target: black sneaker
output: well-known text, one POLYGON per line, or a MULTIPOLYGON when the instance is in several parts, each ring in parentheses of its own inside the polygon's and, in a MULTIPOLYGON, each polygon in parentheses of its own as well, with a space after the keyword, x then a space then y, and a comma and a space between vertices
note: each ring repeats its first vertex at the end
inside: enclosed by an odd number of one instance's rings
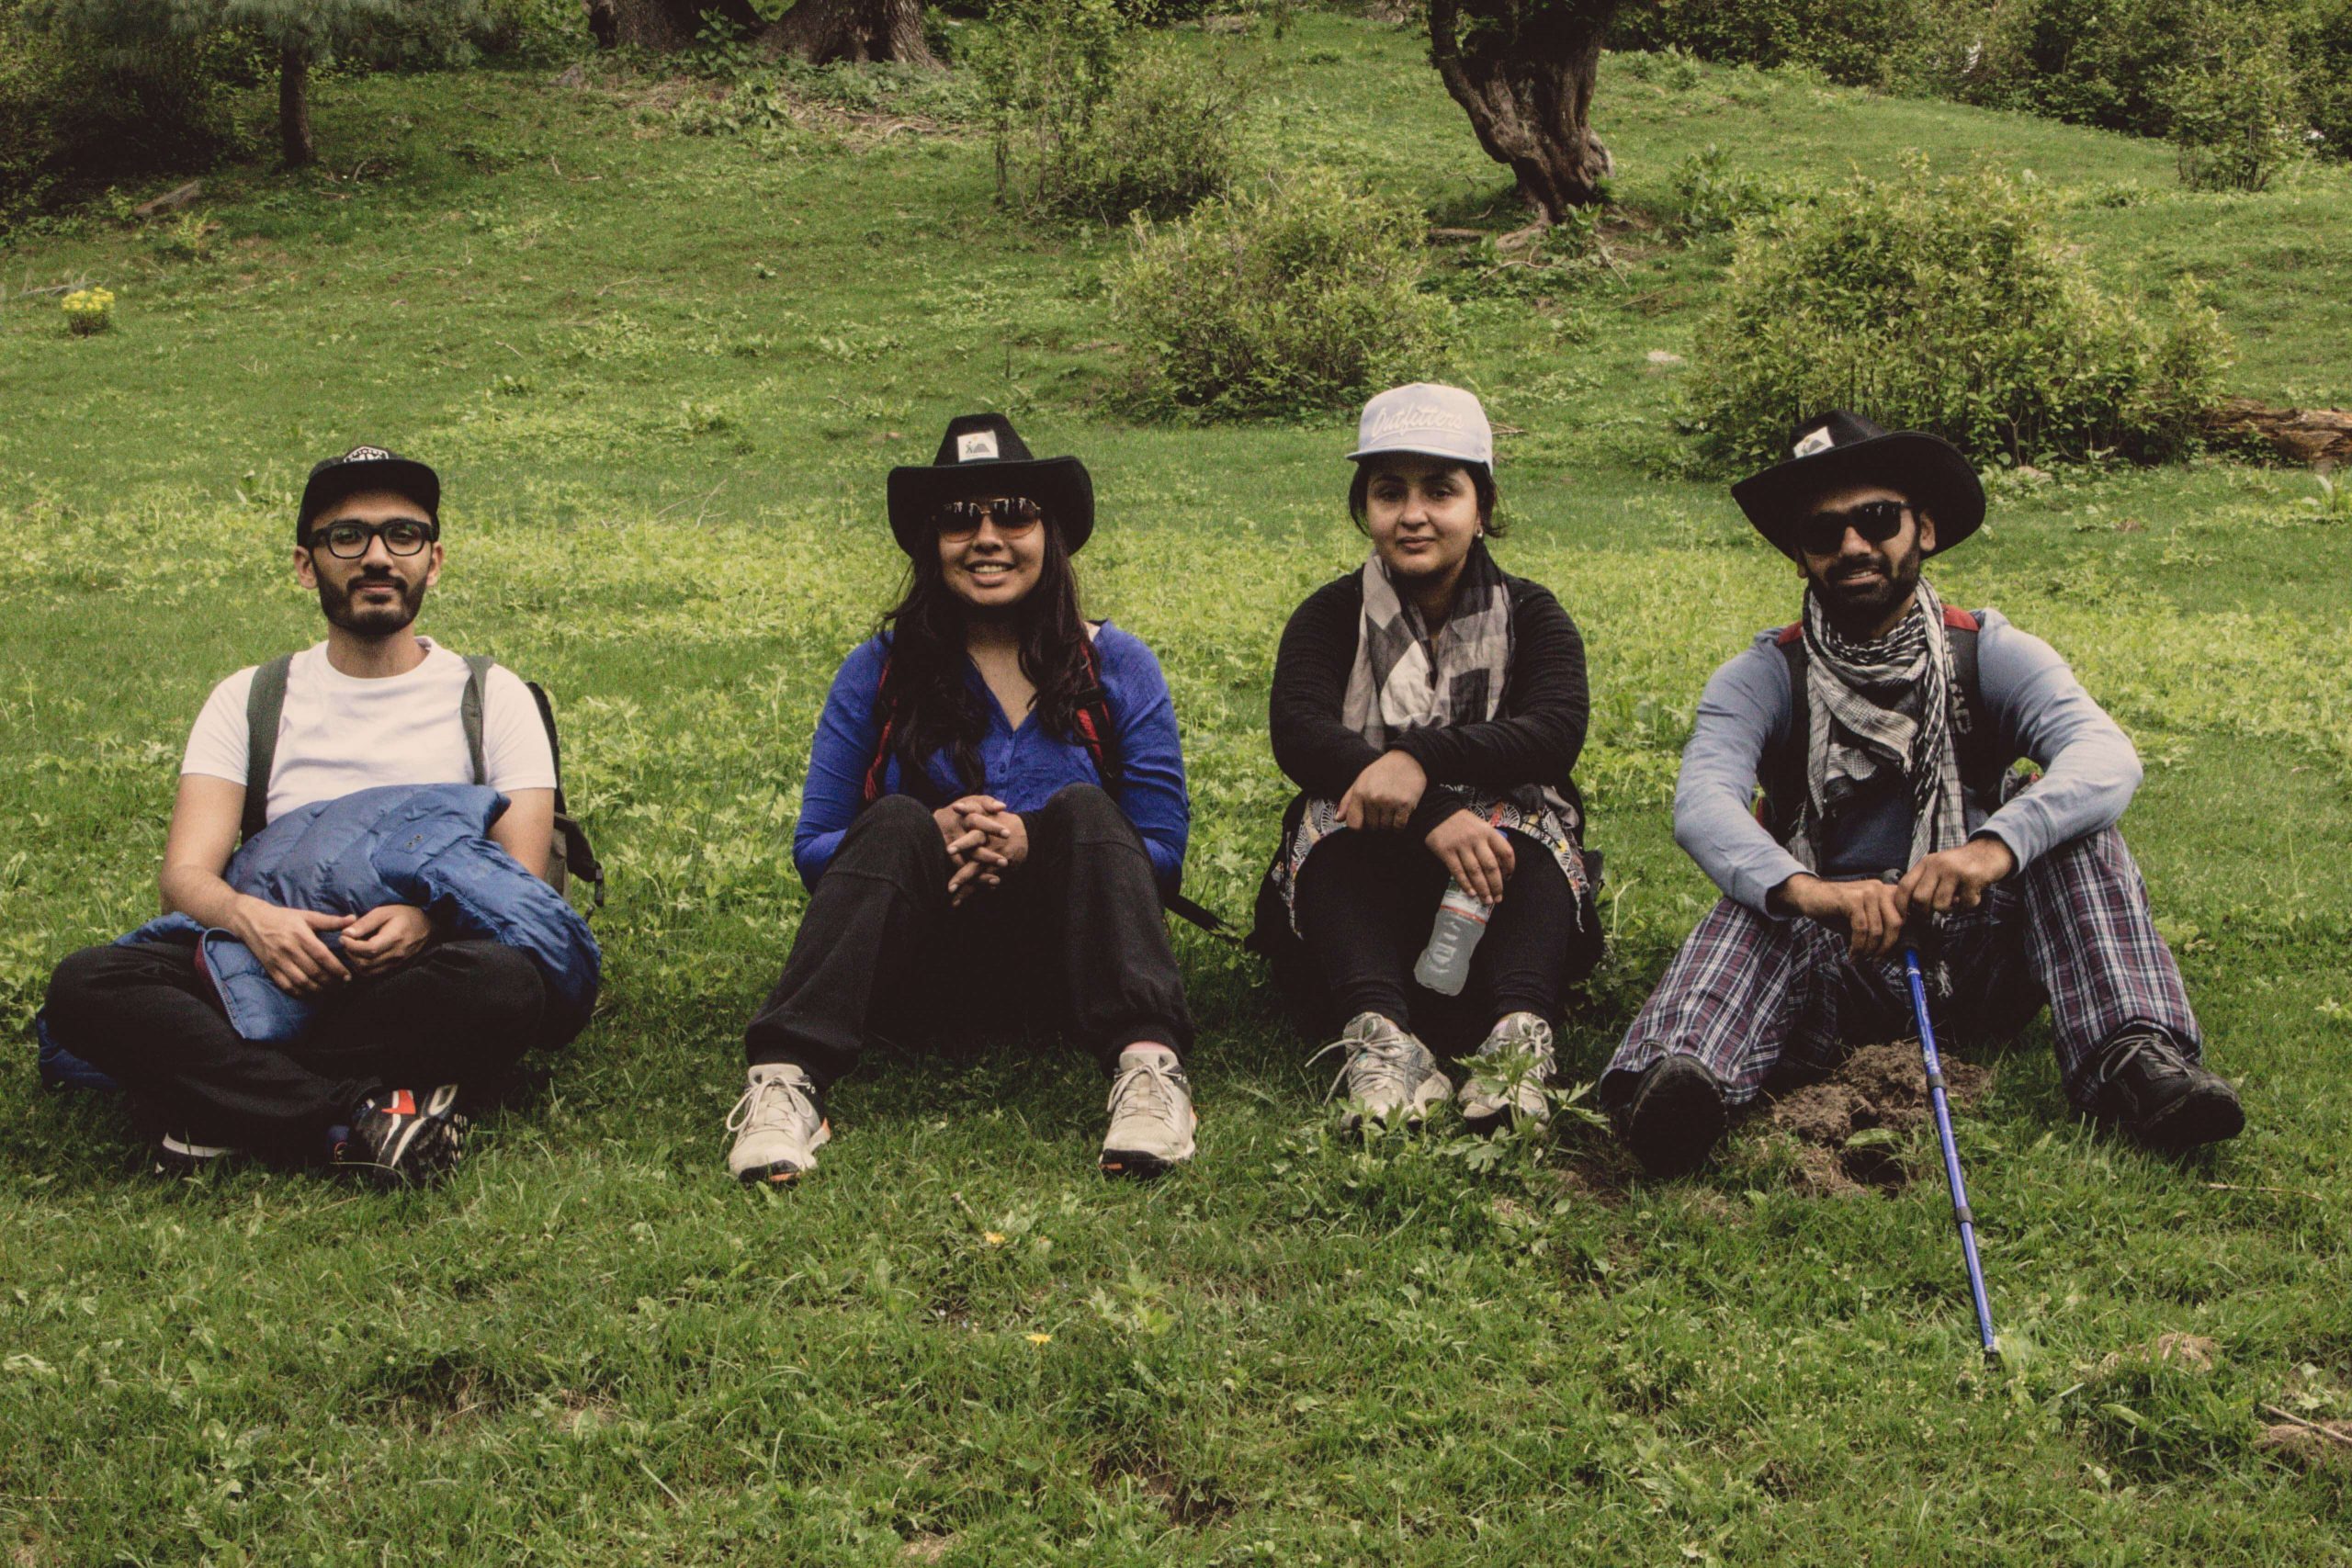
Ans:
POLYGON ((232 1145, 204 1144, 182 1133, 166 1132, 158 1136, 154 1159, 154 1172, 161 1176, 189 1177, 244 1154, 243 1150, 232 1145))
POLYGON ((2166 1036, 2154 1031, 2132 1031, 2112 1038, 2092 1070, 2089 1086, 2092 1115, 2119 1125, 2135 1140, 2156 1151, 2175 1154, 2233 1137, 2245 1128, 2245 1115, 2235 1093, 2227 1082, 2189 1058, 2166 1036))
POLYGON ((453 1084, 437 1087, 422 1100, 408 1089, 387 1090, 364 1101, 355 1111, 350 1125, 331 1131, 332 1160, 338 1167, 361 1171, 381 1186, 427 1185, 448 1173, 460 1157, 466 1118, 455 1111, 458 1086, 453 1084))
POLYGON ((1645 1170, 1654 1177, 1671 1178, 1689 1174, 1702 1167, 1726 1127, 1727 1112, 1721 1087, 1712 1073, 1689 1054, 1667 1054, 1643 1073, 1620 1119, 1621 1134, 1645 1170))

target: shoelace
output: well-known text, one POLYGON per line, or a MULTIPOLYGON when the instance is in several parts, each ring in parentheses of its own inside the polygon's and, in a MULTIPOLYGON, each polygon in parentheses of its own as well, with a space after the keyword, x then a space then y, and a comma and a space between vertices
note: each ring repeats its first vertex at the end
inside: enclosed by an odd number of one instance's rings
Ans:
POLYGON ((731 1134, 747 1129, 792 1131, 794 1118, 813 1121, 816 1114, 814 1106, 797 1082, 780 1076, 752 1080, 727 1118, 724 1129, 731 1134))
POLYGON ((2094 1094, 2104 1091, 2132 1065, 2143 1056, 2151 1058, 2150 1066, 2165 1073, 2185 1075, 2188 1069, 2186 1060, 2166 1038, 2151 1032, 2127 1035, 2098 1065, 2092 1085, 2094 1094))
POLYGON ((1374 1097, 1365 1088, 1391 1089, 1398 1099, 1410 1092, 1411 1086, 1407 1077, 1408 1066, 1418 1048, 1417 1042, 1400 1033, 1386 1033, 1363 1038, 1345 1036, 1323 1047, 1308 1059, 1308 1066, 1335 1050, 1350 1049, 1351 1054, 1343 1059, 1340 1071, 1324 1098, 1327 1103, 1337 1095, 1353 1073, 1361 1081, 1351 1086, 1351 1098, 1371 1101, 1374 1097))
POLYGON ((1113 1083, 1107 1108, 1113 1122, 1125 1113, 1129 1100, 1138 1099, 1145 1101, 1136 1113, 1173 1123, 1177 1119, 1179 1101, 1174 1080, 1178 1069, 1164 1058, 1154 1055, 1122 1070, 1113 1083))

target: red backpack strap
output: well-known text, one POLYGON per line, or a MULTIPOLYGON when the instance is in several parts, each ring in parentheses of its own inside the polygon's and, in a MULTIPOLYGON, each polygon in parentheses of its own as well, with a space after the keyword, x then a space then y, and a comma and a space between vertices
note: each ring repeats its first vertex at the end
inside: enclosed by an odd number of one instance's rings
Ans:
POLYGON ((1943 622, 1947 628, 1957 629, 1973 632, 1981 630, 1980 618, 1973 613, 1946 604, 1943 608, 1943 622))
POLYGON ((890 660, 887 655, 880 678, 877 683, 876 703, 883 708, 884 716, 875 752, 865 772, 863 787, 863 802, 869 805, 876 801, 882 794, 896 720, 896 713, 887 706, 890 660))
POLYGON ((1780 629, 1774 636, 1775 646, 1784 648, 1801 641, 1804 630, 1803 622, 1792 624, 1780 629))
POLYGON ((1093 760, 1106 790, 1116 790, 1121 775, 1115 747, 1115 728, 1102 675, 1099 657, 1091 637, 1087 636, 1081 645, 1090 684, 1078 696, 1072 717, 1079 738, 1093 760))

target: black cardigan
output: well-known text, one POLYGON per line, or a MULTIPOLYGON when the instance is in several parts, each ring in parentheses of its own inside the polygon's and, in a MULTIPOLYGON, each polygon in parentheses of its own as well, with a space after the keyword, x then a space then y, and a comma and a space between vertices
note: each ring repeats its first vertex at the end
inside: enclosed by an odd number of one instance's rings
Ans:
MULTIPOLYGON (((1549 784, 1583 810, 1570 774, 1585 740, 1590 711, 1581 635, 1551 592, 1537 582, 1504 574, 1512 611, 1513 660, 1495 720, 1411 730, 1390 739, 1390 747, 1415 759, 1430 783, 1408 826, 1423 836, 1464 804, 1447 785, 1512 787, 1532 783, 1549 784)), ((1281 638, 1270 696, 1269 725, 1275 761, 1306 795, 1337 799, 1381 752, 1341 723, 1342 705, 1356 653, 1363 607, 1362 572, 1353 571, 1317 591, 1293 614, 1281 638)))

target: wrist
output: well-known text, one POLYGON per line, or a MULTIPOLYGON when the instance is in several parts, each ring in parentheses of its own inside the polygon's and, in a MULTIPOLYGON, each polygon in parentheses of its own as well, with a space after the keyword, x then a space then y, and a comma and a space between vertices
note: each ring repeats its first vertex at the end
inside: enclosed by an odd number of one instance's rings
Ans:
POLYGON ((1821 879, 1812 874, 1801 872, 1791 876, 1772 889, 1767 896, 1768 907, 1783 912, 1800 915, 1811 915, 1810 896, 1813 889, 1818 886, 1821 879))

